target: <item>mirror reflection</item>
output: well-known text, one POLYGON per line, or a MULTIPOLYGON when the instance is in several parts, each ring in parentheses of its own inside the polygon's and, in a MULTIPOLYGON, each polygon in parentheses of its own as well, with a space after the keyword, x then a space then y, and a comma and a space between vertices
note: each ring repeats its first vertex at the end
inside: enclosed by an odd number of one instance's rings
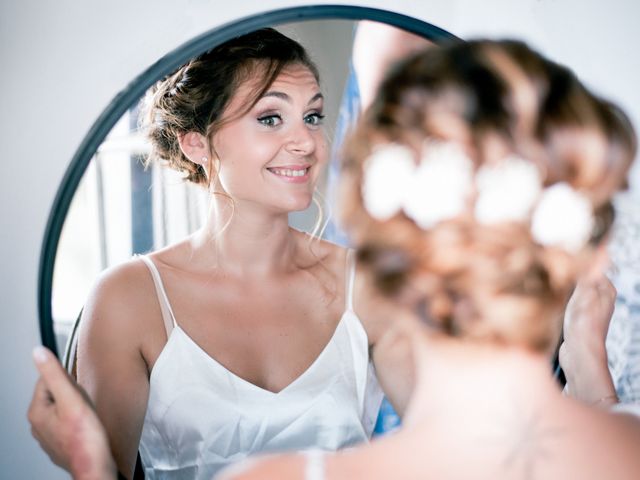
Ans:
POLYGON ((88 392, 107 431, 119 470, 128 476, 141 470, 147 478, 159 478, 166 473, 207 478, 226 465, 254 452, 312 448, 336 450, 368 440, 377 424, 381 433, 396 426, 408 397, 408 378, 384 401, 369 354, 384 326, 367 324, 356 313, 376 308, 357 292, 354 257, 332 211, 339 150, 343 136, 370 100, 383 71, 398 58, 432 44, 425 39, 382 24, 326 21, 295 24, 252 32, 213 48, 161 81, 121 119, 98 150, 76 194, 63 230, 56 261, 52 297, 56 334, 68 368, 88 392))
MULTIPOLYGON (((154 163, 146 167, 144 163, 151 147, 139 127, 139 105, 134 105, 114 127, 93 158, 77 191, 67 217, 57 253, 52 296, 52 307, 59 352, 64 352, 73 325, 99 272, 111 266, 124 262, 133 255, 164 247, 194 232, 202 226, 208 210, 207 190, 184 180, 181 173, 154 163)), ((348 75, 349 63, 355 22, 335 20, 302 22, 276 27, 284 34, 299 41, 308 52, 320 71, 324 104, 324 130, 330 144, 334 135, 343 91, 348 75)), ((291 212, 291 225, 309 233, 315 228, 318 205, 312 205, 303 212, 291 212)), ((329 207, 326 196, 326 169, 318 180, 319 201, 324 200, 325 208, 329 207)))
MULTIPOLYGON (((124 116, 99 148, 71 207, 57 257, 52 300, 60 350, 66 350, 69 367, 89 392, 108 431, 119 468, 128 474, 140 466, 149 478, 161 477, 164 467, 179 475, 210 474, 251 452, 319 447, 333 451, 367 440, 378 422, 380 432, 396 426, 404 409, 412 379, 399 379, 385 391, 391 402, 385 403, 368 354, 384 326, 367 324, 367 309, 379 308, 357 289, 352 257, 332 209, 338 152, 345 132, 370 101, 383 71, 398 57, 432 44, 422 38, 396 31, 387 38, 382 24, 324 21, 288 25, 251 34, 202 57, 163 81, 148 97, 124 116), (388 405, 390 414, 378 416, 381 406, 388 405)), ((618 235, 612 249, 618 259, 625 256, 628 236, 618 235)), ((610 342, 613 352, 624 341, 625 333, 610 342)), ((618 223, 618 233, 631 222, 618 223)))
MULTIPOLYGON (((357 460, 378 475, 390 464, 381 449, 398 459, 412 454, 417 435, 446 453, 421 465, 409 462, 406 470, 462 469, 466 478, 481 465, 532 473, 533 463, 500 461, 523 456, 504 441, 474 465, 458 461, 457 442, 484 437, 515 438, 532 425, 581 431, 584 442, 565 439, 551 468, 572 463, 574 448, 586 449, 597 437, 586 418, 599 421, 601 431, 617 432, 615 450, 626 466, 632 463, 626 446, 636 441, 622 422, 599 411, 619 403, 604 357, 581 347, 603 346, 614 297, 604 273, 607 265, 606 238, 613 221, 612 195, 622 187, 636 149, 635 135, 623 111, 592 93, 570 72, 515 41, 478 41, 428 49, 393 70, 376 94, 375 106, 350 141, 345 158, 343 205, 359 255, 357 272, 353 255, 320 220, 311 230, 292 226, 291 213, 309 209, 317 186, 331 199, 331 175, 324 175, 344 132, 368 100, 355 40, 335 136, 326 135, 325 97, 319 71, 300 44, 274 29, 260 29, 215 46, 155 85, 131 117, 126 138, 129 159, 178 171, 209 204, 192 222, 189 192, 176 216, 188 224, 181 236, 156 242, 154 227, 169 225, 165 177, 138 185, 131 174, 129 194, 161 187, 161 202, 148 201, 146 242, 128 250, 126 259, 103 271, 84 302, 76 348, 68 350, 73 374, 93 399, 120 471, 129 477, 140 469, 147 478, 208 478, 227 465, 257 452, 315 449, 333 451, 368 441, 385 393, 400 416, 409 408, 406 431, 366 449, 363 457, 305 455, 305 471, 320 471, 334 458, 357 460), (562 394, 549 372, 549 357, 557 342, 562 314, 575 320, 598 320, 597 328, 574 329, 565 319, 564 357, 571 399, 562 394), (596 358, 598 378, 592 385, 578 381, 596 358)), ((374 68, 364 78, 376 79, 374 68)))

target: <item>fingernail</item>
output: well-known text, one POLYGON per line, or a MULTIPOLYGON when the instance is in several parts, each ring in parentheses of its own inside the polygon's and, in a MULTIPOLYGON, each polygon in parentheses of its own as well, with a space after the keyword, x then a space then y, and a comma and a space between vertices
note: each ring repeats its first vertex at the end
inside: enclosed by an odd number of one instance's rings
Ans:
POLYGON ((45 363, 47 361, 48 357, 47 353, 48 353, 46 348, 42 346, 37 346, 33 349, 32 353, 34 361, 39 364, 45 363))

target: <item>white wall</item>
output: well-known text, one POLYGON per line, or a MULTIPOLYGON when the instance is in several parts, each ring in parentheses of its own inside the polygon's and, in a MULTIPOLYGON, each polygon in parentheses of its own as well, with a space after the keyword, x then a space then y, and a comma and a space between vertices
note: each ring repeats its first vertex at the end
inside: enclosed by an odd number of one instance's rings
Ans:
MULTIPOLYGON (((65 478, 47 459, 31 438, 25 414, 36 376, 29 357, 32 348, 39 340, 36 300, 38 256, 49 210, 65 168, 92 123, 121 88, 162 55, 196 35, 228 21, 276 7, 295 6, 299 1, 251 0, 230 3, 210 0, 99 1, 95 0, 43 2, 24 0, 0 2, 0 133, 0 181, 2 276, 0 286, 2 311, 0 343, 0 426, 0 478, 22 479, 41 478, 65 478)), ((620 0, 483 0, 396 0, 393 4, 380 0, 356 3, 418 16, 460 36, 479 35, 510 35, 528 40, 554 58, 573 67, 593 88, 625 105, 636 124, 640 124, 640 56, 633 50, 640 42, 640 32, 633 23, 640 17, 640 2, 620 0)), ((633 185, 640 185, 637 167, 633 185)), ((334 1, 317 3, 345 4, 350 2, 334 1)))
MULTIPOLYGON (((587 85, 599 93, 623 106, 636 126, 640 126, 640 90, 637 86, 640 78, 640 58, 637 47, 640 36, 636 22, 640 17, 640 2, 633 0, 517 0, 496 0, 489 2, 470 1, 452 2, 458 5, 453 14, 454 20, 450 24, 453 32, 465 38, 476 36, 508 36, 523 39, 553 59, 572 68, 587 85)), ((640 164, 636 164, 631 177, 636 191, 640 189, 640 164)))

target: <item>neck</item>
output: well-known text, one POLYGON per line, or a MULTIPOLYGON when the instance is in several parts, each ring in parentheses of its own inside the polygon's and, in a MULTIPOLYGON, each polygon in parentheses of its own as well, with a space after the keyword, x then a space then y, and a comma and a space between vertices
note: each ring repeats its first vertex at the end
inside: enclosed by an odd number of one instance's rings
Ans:
POLYGON ((292 263, 295 250, 294 234, 288 225, 288 213, 272 213, 259 206, 248 206, 236 203, 234 208, 228 199, 214 196, 205 226, 194 236, 193 243, 194 250, 209 258, 208 264, 240 276, 247 275, 266 275, 287 270, 292 263))
POLYGON ((469 425, 474 422, 478 425, 515 415, 519 412, 527 412, 531 415, 537 415, 545 409, 549 403, 560 398, 560 391, 552 376, 550 359, 545 355, 513 346, 501 346, 464 341, 437 336, 418 339, 419 344, 415 350, 416 372, 416 384, 413 397, 406 415, 407 424, 433 421, 450 423, 469 425), (462 414, 466 422, 459 421, 462 414))

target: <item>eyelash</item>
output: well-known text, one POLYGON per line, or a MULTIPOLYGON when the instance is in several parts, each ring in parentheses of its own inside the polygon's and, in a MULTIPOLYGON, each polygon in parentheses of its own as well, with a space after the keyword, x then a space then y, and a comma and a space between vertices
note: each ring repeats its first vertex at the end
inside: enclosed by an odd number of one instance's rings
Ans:
POLYGON ((309 117, 313 117, 316 119, 316 123, 310 124, 313 126, 319 126, 323 124, 323 120, 326 116, 318 112, 313 112, 306 116, 305 115, 305 120, 309 118, 309 117))
MULTIPOLYGON (((304 117, 306 123, 312 126, 318 126, 322 125, 325 115, 318 112, 314 112, 309 114, 304 117), (310 123, 306 121, 312 117, 316 119, 316 123, 310 123)), ((273 119, 277 119, 282 123, 282 117, 278 114, 269 114, 257 118, 258 122, 259 122, 265 126, 273 128, 280 124, 273 124, 272 121, 273 119)))
POLYGON ((258 122, 259 122, 265 126, 270 127, 276 127, 277 125, 268 122, 269 120, 278 119, 281 123, 282 119, 281 116, 277 114, 269 114, 257 118, 258 122))

